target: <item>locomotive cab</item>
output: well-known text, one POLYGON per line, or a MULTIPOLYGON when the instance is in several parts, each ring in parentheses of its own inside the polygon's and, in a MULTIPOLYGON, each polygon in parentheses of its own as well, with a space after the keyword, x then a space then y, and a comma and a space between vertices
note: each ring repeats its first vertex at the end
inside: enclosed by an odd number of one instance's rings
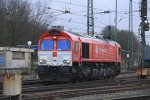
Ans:
MULTIPOLYGON (((38 54, 38 72, 40 79, 47 79, 43 76, 48 76, 44 74, 48 74, 49 78, 50 77, 55 79, 49 79, 51 80, 57 80, 57 76, 53 76, 57 73, 69 74, 71 70, 72 62, 72 41, 69 35, 65 34, 62 32, 58 30, 53 29, 48 32, 45 33, 40 37, 38 45, 39 46, 38 49, 39 49, 38 54)), ((58 75, 59 77, 64 75, 58 75)), ((64 79, 63 77, 62 79, 64 79)), ((60 81, 60 78, 59 79, 60 81)))
POLYGON ((61 33, 57 30, 51 30, 53 31, 49 31, 49 37, 46 37, 39 40, 39 49, 38 53, 39 57, 39 61, 38 65, 41 66, 71 66, 72 64, 72 56, 70 48, 71 48, 71 41, 67 38, 61 35, 61 33))

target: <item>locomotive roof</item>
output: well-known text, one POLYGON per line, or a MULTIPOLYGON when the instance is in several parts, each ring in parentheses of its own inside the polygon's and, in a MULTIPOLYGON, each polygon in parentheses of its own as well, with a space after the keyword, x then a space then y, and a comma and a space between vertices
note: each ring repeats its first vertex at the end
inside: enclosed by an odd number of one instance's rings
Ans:
POLYGON ((75 32, 74 34, 70 32, 65 31, 62 33, 67 34, 68 34, 72 40, 74 40, 78 41, 80 37, 76 35, 75 36, 75 32))
MULTIPOLYGON (((87 36, 83 36, 79 34, 71 32, 64 31, 60 31, 60 34, 69 38, 70 38, 75 41, 78 41, 79 39, 83 42, 88 43, 96 43, 94 44, 100 43, 104 44, 117 45, 119 47, 121 46, 116 42, 111 40, 105 39, 101 39, 94 37, 86 35, 87 36)), ((42 34, 41 34, 40 38, 43 38, 51 35, 48 33, 52 30, 54 30, 58 31, 60 30, 52 29, 51 30, 46 32, 42 34)))
MULTIPOLYGON (((73 40, 79 41, 77 40, 79 40, 79 36, 75 35, 65 31, 60 31, 60 34, 64 36, 72 39, 73 40)), ((52 36, 48 33, 53 30, 59 31, 60 30, 53 29, 52 30, 45 32, 42 34, 41 34, 39 39, 46 38, 44 37, 52 36)), ((54 34, 53 33, 53 35, 54 35, 54 34)))
POLYGON ((95 37, 87 36, 88 35, 84 36, 80 35, 79 36, 75 35, 78 33, 72 33, 65 31, 66 34, 67 32, 68 36, 69 34, 71 38, 72 36, 72 39, 76 37, 76 38, 80 38, 81 41, 87 43, 93 42, 96 43, 100 42, 104 44, 107 44, 116 45, 120 47, 120 45, 116 42, 112 40, 104 39, 100 39, 95 37))

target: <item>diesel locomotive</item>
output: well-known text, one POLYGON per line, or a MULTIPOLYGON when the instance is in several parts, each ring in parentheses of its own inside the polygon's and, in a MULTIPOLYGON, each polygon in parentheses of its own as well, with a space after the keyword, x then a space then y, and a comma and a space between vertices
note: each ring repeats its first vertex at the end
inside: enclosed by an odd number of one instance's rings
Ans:
POLYGON ((79 80, 77 81, 89 80, 105 78, 110 78, 115 76, 119 74, 120 72, 121 55, 120 53, 121 49, 120 45, 116 42, 111 40, 101 39, 95 37, 85 36, 78 36, 66 31, 61 31, 57 29, 52 29, 40 35, 38 42, 38 74, 39 78, 43 80, 56 81, 74 81, 79 80))

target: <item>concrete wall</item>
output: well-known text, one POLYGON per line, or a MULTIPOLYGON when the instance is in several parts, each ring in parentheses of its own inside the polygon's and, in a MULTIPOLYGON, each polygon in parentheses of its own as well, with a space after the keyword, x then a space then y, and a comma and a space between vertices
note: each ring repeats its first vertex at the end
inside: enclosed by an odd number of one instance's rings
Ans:
POLYGON ((28 49, 30 50, 23 48, 24 49, 20 48, 19 49, 17 48, 13 48, 9 47, 11 48, 6 47, 2 48, 4 47, 0 47, 0 61, 1 59, 0 63, 0 67, 7 67, 11 68, 16 67, 14 68, 23 67, 31 67, 31 53, 35 51, 31 49, 28 49), (4 64, 3 64, 2 60, 4 60, 4 64))

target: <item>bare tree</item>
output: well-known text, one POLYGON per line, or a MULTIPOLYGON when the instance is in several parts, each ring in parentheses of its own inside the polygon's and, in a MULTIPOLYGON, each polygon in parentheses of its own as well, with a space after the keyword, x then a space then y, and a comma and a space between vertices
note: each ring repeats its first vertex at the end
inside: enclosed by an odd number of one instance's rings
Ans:
POLYGON ((0 45, 3 46, 7 45, 8 46, 15 46, 19 44, 26 44, 27 41, 30 40, 35 44, 37 44, 37 41, 39 34, 43 31, 47 29, 47 21, 49 25, 51 23, 52 15, 51 13, 46 14, 47 12, 47 10, 46 6, 40 4, 42 3, 38 2, 36 3, 38 4, 33 4, 27 0, 0 0, 0 35, 1 33, 0 41, 0 45))
MULTIPOLYGON (((111 36, 113 41, 114 39, 115 41, 115 35, 117 34, 117 42, 120 43, 120 44, 122 48, 123 49, 127 51, 128 49, 128 41, 129 31, 123 30, 118 30, 117 28, 117 33, 116 32, 116 28, 113 26, 112 25, 109 31, 108 26, 107 26, 102 30, 102 34, 107 37, 109 33, 111 36)), ((135 34, 133 33, 132 32, 133 36, 133 47, 134 45, 133 49, 135 49, 132 51, 137 52, 137 49, 136 49, 138 45, 138 43, 139 43, 135 34)))

